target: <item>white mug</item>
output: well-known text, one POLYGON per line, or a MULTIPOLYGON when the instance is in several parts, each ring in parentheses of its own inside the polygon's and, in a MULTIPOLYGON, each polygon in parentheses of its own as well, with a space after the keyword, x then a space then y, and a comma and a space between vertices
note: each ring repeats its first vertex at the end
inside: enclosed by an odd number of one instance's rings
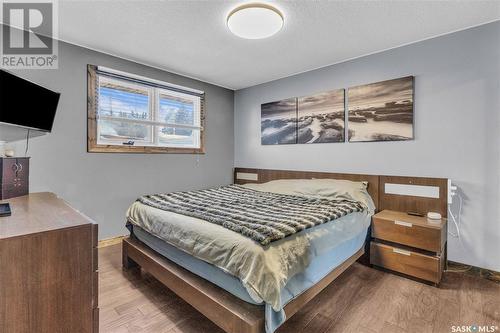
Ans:
POLYGON ((441 220, 442 217, 440 213, 434 212, 428 212, 427 214, 427 218, 433 220, 441 220))

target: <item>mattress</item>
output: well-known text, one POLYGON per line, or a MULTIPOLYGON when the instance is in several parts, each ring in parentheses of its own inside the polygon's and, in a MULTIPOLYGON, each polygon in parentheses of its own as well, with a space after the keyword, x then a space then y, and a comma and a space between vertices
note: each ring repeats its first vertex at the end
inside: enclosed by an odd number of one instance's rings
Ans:
MULTIPOLYGON (((318 282, 330 272, 359 250, 364 244, 371 218, 371 214, 367 212, 356 212, 340 218, 336 220, 305 231, 309 232, 313 231, 314 237, 310 237, 310 247, 314 253, 313 258, 304 270, 290 278, 280 293, 282 307, 318 282)), ((141 241, 160 254, 184 268, 224 289, 244 301, 254 304, 260 304, 265 307, 265 319, 266 333, 274 332, 286 319, 283 309, 276 311, 270 304, 265 304, 259 299, 249 293, 247 288, 242 284, 241 280, 218 267, 191 255, 166 242, 137 225, 132 225, 132 233, 141 241)), ((144 206, 143 209, 156 209, 144 206)))

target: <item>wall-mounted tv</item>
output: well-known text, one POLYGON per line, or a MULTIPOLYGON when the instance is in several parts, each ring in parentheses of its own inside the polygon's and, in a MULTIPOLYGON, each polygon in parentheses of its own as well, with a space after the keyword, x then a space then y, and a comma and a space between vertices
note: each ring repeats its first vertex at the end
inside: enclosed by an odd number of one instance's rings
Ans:
POLYGON ((42 131, 50 132, 52 127, 60 95, 60 94, 40 86, 3 70, 0 70, 0 123, 5 123, 42 131))

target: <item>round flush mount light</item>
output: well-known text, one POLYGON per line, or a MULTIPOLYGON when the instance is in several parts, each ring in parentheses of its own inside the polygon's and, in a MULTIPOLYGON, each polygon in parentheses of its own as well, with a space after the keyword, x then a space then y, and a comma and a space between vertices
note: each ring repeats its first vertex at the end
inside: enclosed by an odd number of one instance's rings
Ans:
POLYGON ((247 39, 261 39, 269 37, 277 33, 282 29, 284 22, 283 14, 277 9, 267 4, 255 3, 241 5, 230 12, 227 18, 227 26, 232 33, 239 37, 247 39))

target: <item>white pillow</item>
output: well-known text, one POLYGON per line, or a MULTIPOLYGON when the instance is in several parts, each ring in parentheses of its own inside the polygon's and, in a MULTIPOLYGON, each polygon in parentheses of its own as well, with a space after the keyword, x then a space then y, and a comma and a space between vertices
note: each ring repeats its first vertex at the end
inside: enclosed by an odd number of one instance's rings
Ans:
POLYGON ((282 179, 260 184, 246 184, 242 186, 256 190, 283 194, 298 195, 310 197, 323 198, 331 200, 349 200, 363 203, 370 212, 373 212, 375 208, 373 201, 367 191, 368 182, 364 181, 355 181, 332 179, 282 179))

